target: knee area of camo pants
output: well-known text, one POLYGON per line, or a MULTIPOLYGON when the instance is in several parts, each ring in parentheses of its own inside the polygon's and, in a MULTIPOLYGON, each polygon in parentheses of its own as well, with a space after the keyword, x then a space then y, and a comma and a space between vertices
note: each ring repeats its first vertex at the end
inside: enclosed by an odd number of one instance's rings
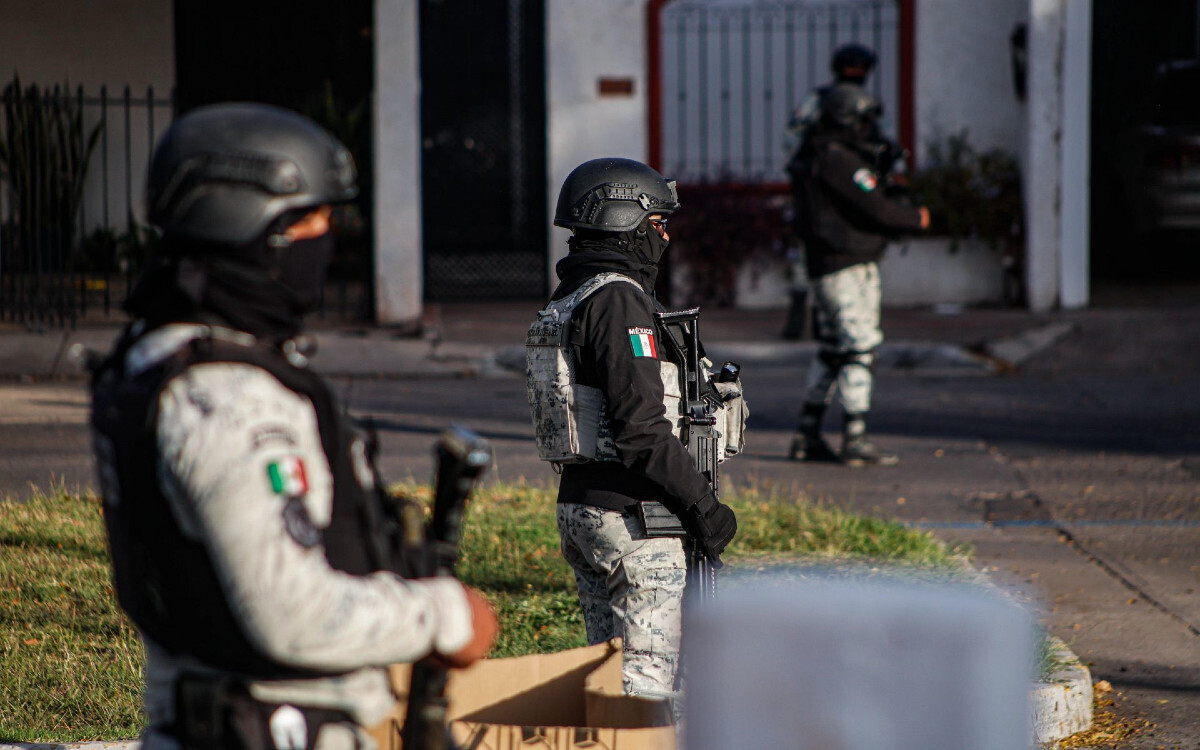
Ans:
POLYGON ((623 683, 627 694, 672 692, 678 661, 684 585, 686 581, 685 558, 680 538, 645 538, 636 517, 587 505, 559 504, 557 514, 563 554, 575 573, 589 643, 597 643, 615 636, 623 637, 623 683))

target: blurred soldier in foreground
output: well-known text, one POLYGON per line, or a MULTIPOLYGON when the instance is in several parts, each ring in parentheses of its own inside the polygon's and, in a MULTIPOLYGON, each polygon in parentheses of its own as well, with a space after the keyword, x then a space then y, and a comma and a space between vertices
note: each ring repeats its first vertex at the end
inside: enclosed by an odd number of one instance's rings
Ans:
MULTIPOLYGON (((737 530, 734 512, 719 500, 710 476, 703 474, 685 442, 684 385, 681 381, 688 349, 680 335, 694 331, 695 314, 687 325, 668 325, 653 292, 659 263, 669 245, 668 218, 679 206, 674 184, 643 163, 623 158, 601 158, 582 163, 564 180, 553 223, 572 229, 569 254, 556 265, 560 283, 532 326, 527 343, 529 399, 540 456, 562 467, 557 509, 562 553, 574 570, 589 643, 624 637, 623 687, 627 694, 674 697, 680 644, 681 611, 691 549, 715 564, 737 530)), ((722 426, 729 437, 728 452, 738 451, 741 431, 722 426)), ((730 395, 739 385, 731 377, 728 388, 730 395)))
POLYGON ((799 234, 805 245, 808 276, 812 279, 819 349, 807 376, 802 417, 788 456, 793 460, 840 461, 852 465, 897 463, 897 457, 880 451, 866 436, 866 423, 871 404, 875 351, 883 339, 880 327, 881 290, 878 263, 891 232, 924 230, 929 224, 928 209, 910 207, 884 195, 881 176, 871 163, 869 140, 877 110, 875 100, 854 83, 836 84, 823 100, 820 126, 810 135, 810 153, 798 162, 794 170, 799 234), (843 441, 840 457, 820 436, 821 423, 835 384, 843 410, 843 441))
POLYGON ((163 231, 163 246, 126 304, 133 320, 107 359, 94 367, 92 419, 117 595, 147 644, 145 748, 374 748, 369 729, 383 721, 395 704, 385 665, 434 655, 453 667, 466 665, 484 656, 496 634, 496 618, 481 596, 448 576, 406 581, 394 549, 395 515, 363 441, 350 426, 328 387, 307 365, 299 339, 303 316, 316 307, 333 247, 329 224, 331 207, 356 195, 354 166, 347 150, 312 122, 289 111, 257 104, 226 104, 197 109, 175 120, 153 155, 147 193, 149 220, 163 231))

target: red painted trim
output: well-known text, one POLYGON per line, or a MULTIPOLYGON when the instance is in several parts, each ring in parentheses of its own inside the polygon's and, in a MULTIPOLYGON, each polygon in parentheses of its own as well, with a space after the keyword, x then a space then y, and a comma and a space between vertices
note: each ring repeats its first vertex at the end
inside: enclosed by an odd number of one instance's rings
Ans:
POLYGON ((901 143, 913 152, 915 161, 915 49, 916 23, 916 0, 898 0, 899 10, 899 111, 898 136, 901 143))
POLYGON ((649 0, 646 7, 647 91, 647 163, 655 169, 661 169, 661 121, 662 117, 661 42, 661 9, 672 0, 649 0))

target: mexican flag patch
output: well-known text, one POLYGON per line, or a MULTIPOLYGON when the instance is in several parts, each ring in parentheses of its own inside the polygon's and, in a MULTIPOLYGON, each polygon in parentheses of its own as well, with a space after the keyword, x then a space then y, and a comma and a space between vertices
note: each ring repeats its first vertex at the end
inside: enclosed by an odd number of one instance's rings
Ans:
POLYGON ((632 349, 635 357, 644 357, 657 358, 658 354, 653 329, 642 327, 629 327, 627 330, 629 336, 632 349))
POLYGON ((306 494, 308 486, 305 468, 301 458, 292 456, 270 464, 267 469, 273 492, 286 497, 300 497, 306 494))
POLYGON ((857 170, 852 177, 853 181, 865 192, 873 191, 877 187, 878 183, 876 175, 870 170, 864 167, 857 170))

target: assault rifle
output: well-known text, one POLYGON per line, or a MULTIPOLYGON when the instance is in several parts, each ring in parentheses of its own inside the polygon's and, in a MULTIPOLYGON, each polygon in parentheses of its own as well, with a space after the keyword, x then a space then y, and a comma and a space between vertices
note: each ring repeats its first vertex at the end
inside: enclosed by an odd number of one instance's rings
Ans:
MULTIPOLYGON (((720 498, 719 481, 719 437, 717 428, 716 411, 722 404, 721 395, 703 378, 698 330, 699 307, 676 312, 658 312, 656 316, 667 334, 666 341, 683 365, 681 369, 682 391, 684 401, 686 444, 698 470, 704 475, 716 495, 720 498), (676 329, 683 335, 676 339, 676 329)), ((687 555, 687 588, 695 592, 701 602, 715 599, 717 587, 717 570, 722 565, 719 560, 710 560, 693 537, 689 536, 684 538, 687 555)), ((737 366, 728 362, 724 368, 732 367, 735 378, 737 366)))
MULTIPOLYGON (((405 545, 413 553, 406 556, 412 568, 411 575, 416 578, 453 574, 458 555, 458 546, 463 508, 475 482, 491 459, 489 443, 473 432, 460 426, 453 426, 440 436, 435 448, 437 463, 432 517, 427 525, 419 516, 405 525, 406 533, 405 545)), ((446 669, 428 658, 413 664, 405 721, 400 733, 404 750, 446 750, 454 747, 447 726, 446 669)), ((421 514, 420 507, 410 503, 410 513, 421 514)))

